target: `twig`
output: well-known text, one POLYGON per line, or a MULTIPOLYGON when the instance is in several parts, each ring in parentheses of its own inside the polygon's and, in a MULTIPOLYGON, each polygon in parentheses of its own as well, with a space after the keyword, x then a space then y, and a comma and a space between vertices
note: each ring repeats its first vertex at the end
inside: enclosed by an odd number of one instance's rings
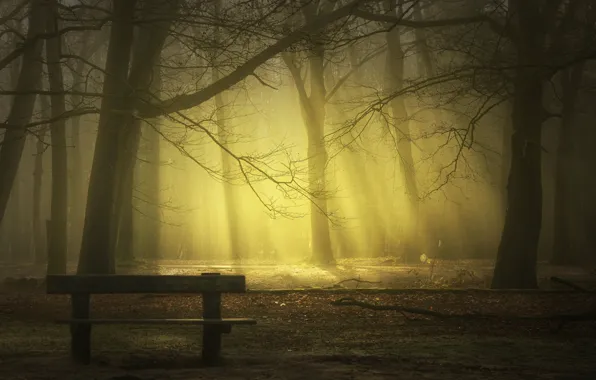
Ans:
POLYGON ((573 289, 580 292, 590 292, 589 290, 571 282, 572 281, 567 280, 557 277, 554 276, 549 279, 553 282, 562 284, 572 288, 573 289))
POLYGON ((344 280, 343 280, 335 284, 334 286, 338 286, 345 282, 354 281, 358 283, 378 284, 383 283, 380 281, 371 281, 363 280, 356 278, 352 278, 344 280))

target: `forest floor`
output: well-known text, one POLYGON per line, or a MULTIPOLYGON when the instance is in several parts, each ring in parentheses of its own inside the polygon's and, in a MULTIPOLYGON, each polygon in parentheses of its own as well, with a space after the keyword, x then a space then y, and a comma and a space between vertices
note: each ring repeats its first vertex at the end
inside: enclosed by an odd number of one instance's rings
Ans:
MULTIPOLYGON (((596 378, 596 320, 567 323, 558 331, 560 318, 541 318, 547 316, 578 314, 596 311, 596 293, 578 292, 555 293, 467 291, 445 289, 400 290, 395 292, 367 291, 355 287, 389 287, 392 276, 381 277, 352 269, 316 268, 313 281, 309 281, 308 270, 303 267, 279 269, 253 268, 255 272, 244 266, 249 287, 254 289, 300 287, 304 290, 248 292, 249 294, 224 296, 224 316, 256 318, 257 326, 234 328, 231 334, 224 336, 225 366, 205 369, 199 364, 201 329, 196 327, 100 326, 93 329, 92 365, 79 367, 69 361, 69 327, 57 325, 52 321, 69 315, 69 299, 65 296, 48 296, 41 285, 20 287, 6 283, 0 290, 0 379, 93 379, 108 380, 167 379, 180 380, 203 379, 281 379, 296 380, 335 379, 341 380, 420 379, 464 380, 469 379, 548 379, 575 380, 596 378), (354 306, 339 306, 333 302, 343 297, 350 297, 367 305, 393 305, 466 316, 444 319, 388 310, 375 310, 354 306), (479 314, 489 314, 489 318, 480 318, 479 314), (361 280, 339 283, 352 278, 361 280), (331 289, 312 289, 308 286, 331 289)), ((96 317, 195 318, 201 314, 201 298, 196 296, 94 296, 91 313, 96 317)), ((482 287, 481 275, 466 273, 447 279, 437 267, 433 270, 438 280, 429 281, 428 267, 414 267, 404 272, 410 279, 410 285, 444 288, 449 284, 460 287, 482 287), (415 275, 414 269, 426 273, 415 275)), ((199 265, 198 271, 236 272, 237 268, 199 265)), ((164 262, 159 273, 178 273, 193 269, 176 269, 164 262)), ((555 273, 566 278, 591 274, 560 270, 555 273)))
MULTIPOLYGON (((138 261, 120 265, 117 273, 154 274, 172 275, 177 274, 198 274, 204 272, 216 272, 224 274, 243 274, 247 276, 247 287, 252 290, 265 289, 327 288, 331 287, 354 288, 389 288, 393 289, 416 288, 438 288, 461 287, 488 288, 492 278, 493 262, 489 260, 441 260, 428 264, 404 265, 391 256, 372 259, 340 259, 335 266, 318 266, 302 264, 274 264, 270 262, 246 260, 240 264, 231 262, 219 261, 215 262, 192 260, 182 260, 138 261)), ((562 288, 550 281, 550 276, 559 276, 573 281, 581 285, 588 284, 596 284, 596 268, 586 268, 551 266, 541 262, 538 266, 539 285, 541 289, 562 288)), ((46 268, 22 265, 4 265, 0 264, 0 280, 8 278, 44 278, 46 268)), ((77 268, 71 264, 69 270, 74 273, 77 268)))

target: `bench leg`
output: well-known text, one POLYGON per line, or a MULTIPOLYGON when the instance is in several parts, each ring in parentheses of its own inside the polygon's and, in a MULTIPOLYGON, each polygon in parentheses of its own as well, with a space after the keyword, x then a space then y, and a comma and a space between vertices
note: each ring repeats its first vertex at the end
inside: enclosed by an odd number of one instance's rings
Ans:
POLYGON ((82 364, 90 364, 90 354, 91 332, 91 325, 87 324, 72 324, 71 327, 71 356, 73 360, 77 363, 82 364))
POLYGON ((202 359, 204 364, 208 366, 212 366, 216 365, 220 362, 221 350, 221 332, 219 326, 215 325, 205 325, 203 331, 203 344, 202 359))
MULTIPOLYGON (((70 328, 71 334, 71 356, 76 363, 83 364, 90 364, 91 324, 71 324, 70 328)), ((84 294, 80 295, 71 295, 72 315, 73 319, 89 319, 89 295, 84 294)))
MULTIPOLYGON (((220 361, 221 347, 221 326, 217 325, 204 325, 203 330, 203 345, 202 358, 204 365, 211 366, 217 365, 220 361)), ((221 293, 210 293, 203 293, 203 319, 221 319, 221 293)), ((215 275, 216 273, 211 274, 215 275)))

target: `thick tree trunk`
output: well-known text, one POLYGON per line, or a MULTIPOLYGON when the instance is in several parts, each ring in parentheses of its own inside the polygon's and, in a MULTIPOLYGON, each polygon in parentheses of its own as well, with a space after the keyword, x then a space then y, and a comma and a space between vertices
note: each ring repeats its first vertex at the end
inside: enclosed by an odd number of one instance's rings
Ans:
POLYGON ((508 179, 507 198, 507 210, 493 277, 492 288, 498 289, 509 288, 533 288, 537 287, 536 269, 537 251, 542 219, 541 148, 542 98, 542 80, 538 78, 528 78, 518 77, 517 82, 512 116, 514 132, 511 138, 512 160, 508 179))
MULTIPOLYGON (((25 258, 24 242, 27 240, 23 234, 23 219, 21 210, 23 205, 21 201, 23 188, 21 183, 22 179, 19 174, 22 170, 19 166, 14 182, 7 208, 8 219, 10 222, 7 229, 9 232, 7 253, 10 263, 16 263, 23 262, 25 258)), ((10 63, 10 85, 13 89, 17 87, 19 79, 19 75, 21 68, 21 59, 19 57, 10 63)), ((15 36, 12 42, 13 48, 17 48, 17 37, 15 36)), ((19 32, 22 28, 20 23, 17 23, 16 28, 19 32)))
POLYGON ((544 119, 543 94, 544 74, 540 69, 544 54, 545 32, 539 20, 545 18, 536 4, 519 0, 511 3, 511 9, 515 10, 515 24, 519 31, 516 46, 519 65, 515 72, 512 112, 511 163, 508 179, 507 194, 507 209, 493 276, 492 287, 497 289, 510 288, 537 288, 537 253, 542 223, 542 126, 544 119))
MULTIPOLYGON (((52 119, 57 119, 50 126, 52 150, 52 186, 51 209, 51 230, 49 234, 48 261, 47 274, 66 274, 67 242, 67 223, 68 203, 67 199, 68 185, 66 134, 66 120, 59 117, 66 112, 62 67, 60 62, 61 50, 61 36, 55 37, 47 40, 46 49, 50 89, 53 93, 50 98, 52 119)), ((48 12, 46 25, 48 33, 55 33, 59 30, 57 2, 53 0, 51 4, 50 12, 48 12)))
POLYGON ((19 165, 26 141, 26 129, 22 127, 30 122, 36 97, 35 92, 39 87, 42 66, 41 55, 43 44, 43 39, 37 39, 38 35, 43 33, 45 28, 45 11, 42 0, 31 0, 28 22, 29 27, 25 44, 21 68, 16 88, 19 94, 14 96, 10 112, 6 122, 8 128, 5 133, 3 142, 0 146, 0 224, 2 223, 12 188, 16 178, 19 165))
MULTIPOLYGON (((77 115, 69 118, 70 126, 70 132, 71 146, 68 151, 69 160, 69 212, 68 216, 69 226, 69 241, 68 249, 69 253, 68 260, 74 260, 78 256, 81 243, 82 232, 84 221, 84 211, 86 195, 84 187, 86 180, 86 176, 84 172, 82 152, 83 149, 80 132, 81 124, 81 117, 77 115)), ((77 59, 72 72, 73 80, 72 88, 74 93, 70 96, 70 100, 73 110, 81 106, 82 98, 80 94, 84 92, 87 79, 84 74, 86 63, 84 60, 91 61, 93 56, 104 44, 107 36, 103 30, 99 36, 92 37, 90 31, 84 33, 81 38, 85 43, 79 54, 83 59, 77 59), (87 44, 88 39, 92 39, 93 44, 87 44)))
MULTIPOLYGON (((116 181, 115 210, 110 252, 115 254, 119 239, 123 239, 123 248, 132 250, 124 256, 131 258, 134 240, 132 236, 134 229, 132 225, 133 221, 132 215, 125 217, 129 212, 126 208, 132 207, 132 196, 135 165, 140 143, 142 121, 126 115, 125 121, 121 128, 121 136, 119 137, 121 158, 117 167, 120 181, 116 181)), ((140 98, 134 99, 134 105, 144 101, 150 101, 154 100, 147 93, 152 85, 154 68, 158 61, 173 19, 166 17, 165 21, 153 22, 149 26, 139 30, 138 36, 134 43, 131 69, 128 81, 129 85, 133 88, 140 98)), ((141 17, 151 21, 156 14, 165 15, 172 15, 177 12, 178 0, 165 1, 159 0, 151 0, 144 3, 143 13, 141 17)))
POLYGON ((128 93, 127 77, 133 37, 133 19, 136 1, 113 1, 113 23, 111 29, 106 65, 103 93, 108 96, 103 98, 100 114, 97 139, 90 178, 78 273, 93 273, 102 274, 115 272, 115 266, 113 253, 110 249, 116 181, 117 177, 116 167, 119 161, 119 146, 117 142, 121 136, 122 123, 124 118, 122 114, 131 110, 131 100, 128 93))
POLYGON ((561 77, 563 102, 562 117, 559 132, 555 179, 553 254, 552 263, 559 265, 581 265, 581 258, 573 244, 573 232, 571 208, 569 202, 573 196, 571 174, 573 167, 573 143, 576 102, 583 73, 584 65, 581 64, 575 67, 561 71, 561 77))
POLYGON ((501 206, 501 228, 504 224, 507 206, 507 189, 508 177, 511 165, 511 155, 512 149, 511 145, 513 130, 511 117, 512 109, 512 105, 508 103, 507 106, 509 113, 505 119, 502 126, 501 162, 501 166, 499 186, 499 191, 501 206))

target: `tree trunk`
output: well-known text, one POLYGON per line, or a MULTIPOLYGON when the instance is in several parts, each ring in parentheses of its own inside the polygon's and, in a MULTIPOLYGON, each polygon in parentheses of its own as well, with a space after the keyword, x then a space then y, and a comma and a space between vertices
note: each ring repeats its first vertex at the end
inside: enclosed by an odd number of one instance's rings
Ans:
MULTIPOLYGON (((44 265, 47 261, 47 253, 46 240, 44 232, 44 226, 41 219, 41 201, 43 170, 43 155, 46 149, 45 142, 45 137, 47 133, 47 126, 43 126, 39 131, 36 143, 36 153, 34 161, 33 182, 33 216, 34 250, 35 252, 34 261, 36 265, 44 265)), ((38 97, 40 104, 42 118, 46 120, 50 118, 50 108, 48 100, 46 96, 42 95, 38 97)))
POLYGON ((113 1, 113 19, 107 56, 103 89, 104 97, 102 101, 98 131, 90 178, 78 273, 83 274, 94 273, 98 274, 115 273, 115 266, 113 253, 110 249, 110 241, 113 219, 113 210, 117 175, 116 168, 119 161, 119 146, 117 142, 121 136, 121 130, 123 126, 123 113, 130 112, 131 103, 127 81, 128 70, 133 37, 133 19, 136 0, 128 1, 113 1))
MULTIPOLYGON (((71 157, 69 161, 71 165, 69 197, 70 199, 70 211, 68 217, 71 226, 70 231, 70 240, 69 249, 73 255, 80 247, 82 232, 82 227, 84 223, 84 204, 85 200, 84 187, 84 176, 82 163, 80 129, 80 116, 73 116, 70 120, 72 147, 70 150, 71 157)), ((84 69, 84 62, 78 59, 73 74, 73 92, 84 92, 84 79, 82 74, 84 69)), ((77 108, 81 100, 80 95, 71 95, 72 108, 77 108)))
MULTIPOLYGON (((8 258, 11 263, 23 262, 25 257, 24 241, 27 240, 23 234, 22 224, 23 220, 21 212, 22 204, 22 180, 19 175, 21 171, 19 166, 17 171, 7 208, 7 212, 10 222, 7 229, 9 232, 7 253, 9 253, 8 258)), ((12 89, 17 88, 21 66, 21 59, 18 58, 10 63, 10 85, 12 89)), ((11 44, 15 48, 18 46, 17 37, 15 36, 11 44)), ((22 31, 21 23, 16 23, 15 30, 22 31)))
MULTIPOLYGON (((70 118, 70 130, 71 146, 68 152, 69 160, 69 211, 68 215, 69 225, 69 244, 68 248, 69 254, 68 260, 73 260, 79 252, 78 252, 81 245, 82 227, 84 223, 84 208, 86 195, 84 189, 86 178, 84 171, 82 154, 81 153, 83 148, 80 134, 81 122, 81 116, 75 115, 70 118)), ((85 43, 79 54, 82 59, 77 59, 72 72, 73 80, 72 88, 74 93, 70 96, 70 101, 73 109, 77 109, 81 105, 82 99, 80 93, 84 93, 86 79, 84 72, 86 64, 85 60, 90 61, 95 53, 105 44, 107 35, 103 30, 99 36, 92 37, 91 31, 87 31, 80 37, 85 43), (86 43, 89 39, 93 41, 91 45, 86 43)))
MULTIPOLYGON (((366 159, 359 151, 347 148, 344 154, 344 165, 349 168, 349 177, 355 193, 354 197, 358 208, 359 217, 362 218, 362 226, 364 229, 366 247, 368 247, 373 256, 383 256, 386 250, 387 238, 387 227, 389 223, 385 222, 383 218, 383 213, 387 211, 386 196, 388 196, 385 190, 381 190, 381 196, 373 197, 374 189, 370 184, 374 182, 374 178, 371 182, 371 176, 367 171, 366 159)), ((365 82, 362 77, 362 70, 358 68, 359 62, 354 44, 349 49, 350 66, 352 70, 357 70, 354 74, 357 84, 350 91, 351 101, 361 99, 364 94, 362 89, 359 85, 365 82)), ((382 185, 380 189, 385 189, 382 185)))
MULTIPOLYGON (((132 225, 133 221, 132 214, 128 218, 123 217, 128 214, 127 207, 132 207, 132 193, 133 189, 135 165, 140 143, 142 121, 127 114, 121 128, 121 136, 119 137, 121 158, 116 169, 119 174, 119 181, 116 182, 115 211, 110 251, 115 253, 119 239, 124 239, 123 247, 131 250, 126 256, 132 255, 132 246, 134 240, 131 234, 134 230, 132 225)), ((150 26, 139 30, 138 36, 134 43, 132 57, 132 63, 128 82, 131 88, 134 88, 139 98, 134 99, 133 106, 143 101, 150 101, 154 100, 147 93, 152 86, 154 66, 158 63, 165 40, 169 33, 170 26, 173 21, 173 17, 165 17, 165 21, 151 22, 150 26)), ((177 12, 178 0, 163 1, 159 0, 151 0, 144 3, 141 18, 151 20, 156 14, 165 15, 173 15, 177 12)))
POLYGON ((506 216, 497 255, 492 284, 492 288, 500 289, 509 288, 537 288, 536 260, 542 220, 542 182, 541 173, 542 149, 543 95, 543 74, 539 68, 542 61, 545 34, 536 23, 541 17, 538 7, 533 3, 527 3, 521 0, 512 5, 516 5, 519 36, 517 43, 518 67, 515 72, 513 101, 512 108, 511 165, 508 178, 506 216))
MULTIPOLYGON (((428 34, 424 28, 414 28, 418 64, 419 76, 428 78, 434 76, 434 66, 432 60, 432 56, 428 44, 428 34)), ((423 16, 420 1, 416 1, 413 6, 413 13, 415 21, 423 21, 423 16)))
POLYGON ((0 224, 2 223, 12 188, 16 178, 19 165, 26 141, 26 129, 22 127, 30 122, 36 97, 35 92, 39 87, 42 66, 41 55, 43 44, 43 39, 37 39, 38 35, 43 33, 45 28, 45 11, 42 0, 31 0, 28 22, 29 27, 26 38, 21 68, 16 88, 19 94, 14 96, 10 112, 6 122, 8 128, 5 133, 3 142, 0 146, 0 224))
POLYGON ((501 229, 504 224, 507 207, 507 191, 508 175, 510 171, 511 163, 511 155, 512 149, 511 145, 513 130, 511 118, 510 116, 512 112, 512 105, 508 103, 507 104, 506 108, 509 112, 503 123, 502 128, 501 164, 499 187, 499 191, 501 206, 501 212, 500 216, 501 224, 501 229))
MULTIPOLYGON (((230 257, 235 260, 240 260, 243 245, 241 241, 240 217, 238 197, 236 190, 231 183, 231 179, 233 165, 232 158, 227 152, 221 149, 222 172, 224 195, 230 244, 230 257)), ((218 130, 218 138, 221 144, 228 149, 229 146, 230 126, 227 122, 228 113, 225 108, 227 106, 224 91, 215 95, 216 115, 218 130)), ((220 79, 220 75, 216 55, 220 52, 216 50, 212 62, 212 82, 215 83, 220 79)), ((220 17, 221 0, 216 0, 214 4, 215 6, 215 15, 216 19, 220 17)), ((220 47, 220 32, 219 27, 215 27, 215 43, 218 48, 220 47)))
MULTIPOLYGON (((51 208, 51 231, 49 231, 48 263, 47 274, 66 274, 67 242, 67 223, 68 203, 67 199, 68 183, 66 140, 66 120, 59 117, 66 112, 62 67, 60 62, 61 52, 61 35, 47 40, 46 51, 50 89, 53 93, 50 98, 52 119, 56 119, 50 127, 52 150, 52 185, 51 208)), ((57 2, 53 0, 47 16, 47 33, 55 33, 59 30, 57 2)))
POLYGON ((312 261, 318 264, 326 264, 335 262, 333 255, 330 236, 327 205, 326 178, 326 168, 328 161, 328 156, 324 139, 326 108, 325 102, 326 92, 324 77, 324 46, 315 41, 310 51, 309 63, 311 92, 308 101, 308 108, 303 107, 307 114, 306 122, 308 142, 309 191, 314 195, 314 200, 311 204, 312 261))
POLYGON ((563 107, 562 112, 562 118, 559 130, 555 179, 553 249, 552 263, 559 265, 578 265, 582 263, 576 248, 573 244, 573 231, 571 208, 568 201, 573 197, 571 175, 573 168, 573 143, 576 103, 583 74, 584 65, 583 63, 561 72, 562 96, 563 107))
MULTIPOLYGON (((145 248, 141 251, 149 258, 158 258, 160 253, 161 237, 160 183, 161 168, 160 137, 160 123, 158 119, 155 119, 151 126, 146 126, 142 132, 147 142, 147 148, 146 159, 147 161, 145 174, 142 182, 146 184, 145 192, 147 197, 146 202, 146 222, 144 227, 145 235, 144 244, 145 248)), ((154 67, 154 80, 152 84, 152 93, 157 96, 161 88, 161 75, 159 67, 154 67)))
MULTIPOLYGON (((392 99, 390 103, 394 125, 394 137, 407 197, 409 201, 409 223, 405 231, 407 231, 404 241, 406 241, 406 250, 403 257, 407 263, 417 260, 419 253, 418 215, 419 211, 419 197, 413 158, 412 154, 410 128, 407 110, 403 96, 397 96, 392 99)), ((395 27, 386 34, 387 48, 386 73, 390 92, 398 92, 403 88, 404 68, 404 53, 401 42, 399 28, 395 27)), ((386 11, 395 11, 395 0, 386 1, 386 11)))

